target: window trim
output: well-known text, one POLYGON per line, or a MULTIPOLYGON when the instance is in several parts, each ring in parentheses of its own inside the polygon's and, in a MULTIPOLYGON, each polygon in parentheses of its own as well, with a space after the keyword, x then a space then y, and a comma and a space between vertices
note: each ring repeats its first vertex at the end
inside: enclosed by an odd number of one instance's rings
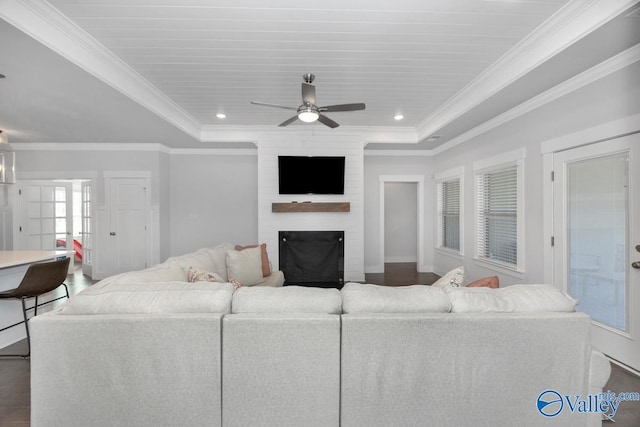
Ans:
POLYGON ((460 191, 459 194, 459 250, 454 249, 442 246, 442 241, 441 218, 439 210, 438 200, 436 200, 436 213, 435 229, 436 242, 435 249, 442 254, 459 258, 464 257, 464 243, 465 239, 464 228, 464 199, 464 178, 465 168, 462 166, 435 174, 436 194, 436 198, 440 191, 440 187, 442 183, 455 180, 459 180, 460 191))
POLYGON ((474 231, 475 241, 473 258, 476 263, 492 270, 495 270, 512 275, 519 278, 523 278, 525 273, 525 259, 524 255, 525 243, 525 199, 524 194, 525 190, 524 177, 526 150, 523 148, 515 150, 474 162, 473 166, 474 182, 474 202, 475 206, 474 219, 474 231), (479 254, 480 237, 478 227, 480 212, 479 199, 478 176, 483 173, 503 170, 515 166, 516 168, 517 191, 516 200, 517 205, 516 216, 516 240, 517 260, 515 265, 505 262, 488 258, 479 254))

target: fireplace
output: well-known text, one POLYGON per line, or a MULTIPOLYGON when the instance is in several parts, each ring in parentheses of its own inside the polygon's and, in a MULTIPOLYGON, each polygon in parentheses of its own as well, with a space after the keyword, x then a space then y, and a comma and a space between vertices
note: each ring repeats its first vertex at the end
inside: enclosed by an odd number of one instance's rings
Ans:
POLYGON ((344 231, 279 231, 279 269, 284 273, 286 285, 310 286, 332 288, 342 288, 344 281, 344 231))

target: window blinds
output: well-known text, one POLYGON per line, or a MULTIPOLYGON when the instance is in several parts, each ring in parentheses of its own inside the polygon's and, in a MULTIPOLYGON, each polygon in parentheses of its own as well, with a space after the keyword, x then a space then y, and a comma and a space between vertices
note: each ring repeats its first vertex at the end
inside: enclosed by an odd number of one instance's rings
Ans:
POLYGON ((476 176, 477 180, 478 232, 478 256, 499 261, 517 266, 517 174, 517 165, 503 169, 478 173, 476 176))
POLYGON ((448 181, 442 182, 438 185, 438 202, 439 240, 439 246, 458 251, 460 250, 460 178, 448 181))

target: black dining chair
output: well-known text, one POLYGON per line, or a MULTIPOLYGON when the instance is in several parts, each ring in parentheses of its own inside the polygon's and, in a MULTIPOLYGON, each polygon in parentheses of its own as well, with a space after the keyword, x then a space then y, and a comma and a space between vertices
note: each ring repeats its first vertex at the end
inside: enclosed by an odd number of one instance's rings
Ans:
POLYGON ((30 356, 30 336, 28 322, 28 311, 33 310, 36 317, 38 307, 52 302, 62 298, 69 298, 68 288, 64 282, 68 272, 70 258, 67 257, 62 260, 30 264, 23 278, 17 288, 0 292, 0 299, 21 299, 24 320, 1 329, 0 332, 23 323, 25 324, 28 349, 26 354, 8 355, 0 355, 3 357, 14 357, 19 356, 25 358, 30 356), (61 285, 64 285, 66 295, 38 304, 38 297, 54 290, 61 285), (35 298, 34 306, 26 308, 26 300, 30 298, 35 298))

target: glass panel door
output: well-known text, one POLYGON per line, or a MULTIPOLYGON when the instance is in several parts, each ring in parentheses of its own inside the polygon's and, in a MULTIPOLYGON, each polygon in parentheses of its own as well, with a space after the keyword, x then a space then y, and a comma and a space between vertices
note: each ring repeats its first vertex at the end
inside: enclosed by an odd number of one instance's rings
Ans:
POLYGON ((633 134, 554 153, 553 221, 555 244, 553 250, 554 283, 578 300, 577 310, 587 313, 592 319, 592 345, 612 358, 635 369, 640 369, 640 261, 640 253, 635 249, 640 243, 640 176, 639 172, 640 134, 633 134))
POLYGON ((92 277, 93 253, 93 232, 92 209, 92 181, 86 181, 81 183, 81 213, 82 229, 81 233, 82 239, 82 270, 85 275, 92 277))
POLYGON ((20 206, 21 210, 20 241, 21 249, 30 250, 73 250, 73 241, 72 234, 73 226, 72 203, 72 187, 70 183, 66 183, 43 181, 25 181, 20 184, 20 206))
POLYGON ((628 152, 615 154, 567 163, 567 206, 569 293, 579 301, 578 309, 590 315, 593 320, 623 331, 628 330, 627 311, 626 267, 628 208, 628 152))

